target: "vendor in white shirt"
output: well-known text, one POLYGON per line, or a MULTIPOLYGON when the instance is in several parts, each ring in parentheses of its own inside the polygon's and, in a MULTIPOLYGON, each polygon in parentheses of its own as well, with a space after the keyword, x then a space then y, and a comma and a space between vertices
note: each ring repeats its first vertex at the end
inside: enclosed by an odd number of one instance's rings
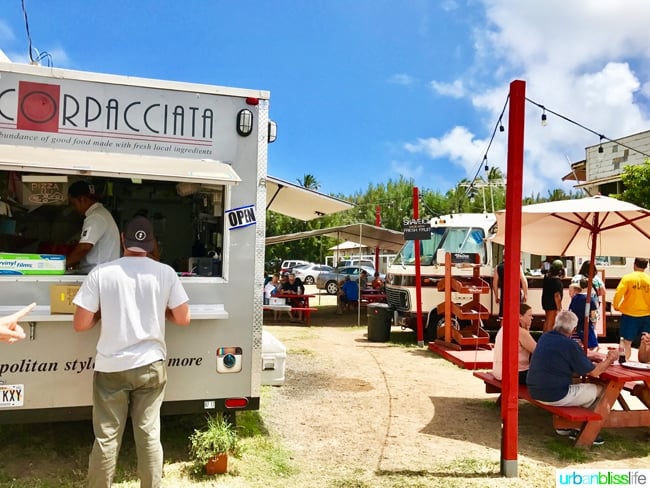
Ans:
POLYGON ((76 269, 81 273, 86 274, 98 264, 114 260, 120 258, 120 235, 119 230, 110 212, 99 202, 93 186, 84 181, 78 181, 70 185, 68 192, 69 202, 78 214, 85 216, 79 241, 75 248, 66 258, 66 266, 70 269, 76 269))

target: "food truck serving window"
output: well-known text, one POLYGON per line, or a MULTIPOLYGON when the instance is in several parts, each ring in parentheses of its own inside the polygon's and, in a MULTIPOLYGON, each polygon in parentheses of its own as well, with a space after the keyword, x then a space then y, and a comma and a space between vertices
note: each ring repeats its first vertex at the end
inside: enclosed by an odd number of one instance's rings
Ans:
POLYGON ((68 254, 78 240, 84 216, 77 215, 67 203, 67 187, 80 178, 93 185, 101 202, 112 214, 119 228, 136 215, 144 215, 153 223, 160 254, 160 259, 181 273, 193 276, 223 276, 224 210, 229 185, 241 181, 230 165, 218 162, 168 158, 97 153, 83 153, 84 159, 70 160, 76 151, 47 151, 47 158, 36 148, 18 148, 13 154, 11 150, 0 157, 0 183, 3 200, 9 207, 11 224, 0 227, 0 251, 7 253, 46 254, 68 254), (20 157, 27 159, 26 150, 34 152, 23 165, 20 157))

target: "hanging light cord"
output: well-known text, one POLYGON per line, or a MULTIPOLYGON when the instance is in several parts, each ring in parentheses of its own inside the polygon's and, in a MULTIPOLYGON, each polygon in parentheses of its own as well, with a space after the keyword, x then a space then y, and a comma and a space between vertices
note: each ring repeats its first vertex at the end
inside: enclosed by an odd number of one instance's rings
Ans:
POLYGON ((30 64, 34 65, 38 65, 41 61, 45 59, 48 67, 52 67, 52 57, 46 50, 40 53, 33 47, 32 42, 29 26, 27 11, 25 5, 25 1, 21 0, 21 8, 23 13, 25 24, 26 33, 28 42, 28 55, 30 60, 30 64), (38 56, 34 59, 33 53, 35 50, 38 56))
POLYGON ((625 148, 638 153, 646 157, 650 157, 650 154, 645 153, 635 148, 629 146, 623 143, 618 140, 612 139, 582 124, 552 110, 547 107, 532 100, 526 97, 526 101, 536 106, 544 111, 554 115, 585 130, 599 137, 600 142, 604 140, 617 144, 625 148))
POLYGON ((472 191, 474 182, 476 181, 483 166, 487 166, 488 157, 487 156, 493 141, 495 137, 496 132, 502 127, 502 120, 509 101, 509 94, 505 101, 501 112, 495 125, 490 139, 481 161, 478 166, 477 172, 471 181, 466 190, 464 194, 463 199, 467 197, 470 193, 472 191))

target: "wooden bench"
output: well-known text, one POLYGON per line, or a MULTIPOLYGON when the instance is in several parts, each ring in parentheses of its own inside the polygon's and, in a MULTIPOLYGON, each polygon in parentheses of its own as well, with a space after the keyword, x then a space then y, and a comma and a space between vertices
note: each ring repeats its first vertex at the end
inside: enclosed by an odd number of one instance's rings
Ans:
POLYGON ((291 308, 289 305, 283 304, 266 304, 268 305, 263 305, 263 311, 273 311, 274 315, 274 320, 277 321, 281 313, 287 311, 285 312, 290 312, 291 308))
MULTIPOLYGON (((568 406, 554 406, 539 402, 531 397, 526 385, 519 385, 518 394, 518 398, 529 402, 552 413, 555 416, 563 418, 572 422, 584 422, 590 420, 602 420, 602 416, 594 411, 584 407, 568 406)), ((472 375, 484 381, 486 388, 486 393, 501 393, 502 389, 502 382, 494 377, 492 373, 476 371, 472 375)))
POLYGON ((634 396, 634 391, 635 387, 644 385, 642 381, 630 381, 626 382, 623 388, 625 390, 633 394, 634 396))
POLYGON ((264 311, 284 312, 303 312, 305 319, 306 325, 310 325, 310 317, 311 313, 315 312, 319 309, 312 307, 291 307, 287 305, 264 305, 263 308, 264 311))
POLYGON ((309 326, 310 324, 310 317, 311 313, 318 311, 318 309, 313 307, 291 307, 291 312, 302 312, 304 316, 305 320, 305 324, 309 326))

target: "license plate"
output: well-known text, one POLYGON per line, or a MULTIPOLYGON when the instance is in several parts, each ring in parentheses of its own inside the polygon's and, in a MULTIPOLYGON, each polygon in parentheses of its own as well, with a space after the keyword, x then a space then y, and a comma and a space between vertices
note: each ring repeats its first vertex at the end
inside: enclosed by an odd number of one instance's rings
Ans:
POLYGON ((4 407, 8 407, 23 406, 24 398, 24 385, 20 384, 16 385, 0 385, 0 408, 4 407))

